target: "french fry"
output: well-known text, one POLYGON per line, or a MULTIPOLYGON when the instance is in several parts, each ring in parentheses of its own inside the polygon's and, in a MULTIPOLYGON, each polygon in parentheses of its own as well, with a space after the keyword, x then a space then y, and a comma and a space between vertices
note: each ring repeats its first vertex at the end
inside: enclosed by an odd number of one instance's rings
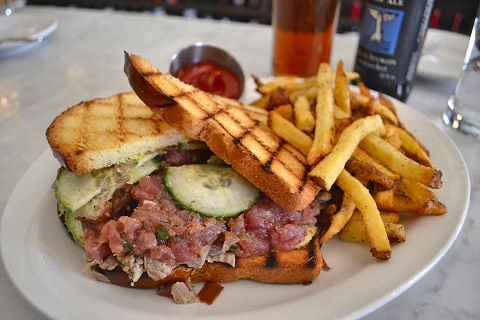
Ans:
POLYGON ((263 96, 250 104, 253 106, 255 106, 260 108, 267 109, 269 106, 270 99, 270 95, 263 95, 263 96))
MULTIPOLYGON (((289 87, 289 91, 292 92, 299 90, 306 89, 312 87, 316 87, 317 85, 317 80, 316 76, 312 76, 314 77, 309 77, 300 82, 298 82, 290 86, 289 87)), ((345 75, 348 81, 350 81, 355 80, 359 78, 359 74, 356 72, 346 72, 345 75)), ((335 81, 336 77, 336 73, 332 73, 333 80, 335 81)))
POLYGON ((400 176, 392 172, 369 156, 363 149, 357 148, 354 152, 351 157, 346 164, 346 168, 351 172, 355 173, 356 176, 360 176, 365 178, 371 181, 376 182, 389 189, 393 188, 395 181, 402 179, 400 176))
POLYGON ((334 137, 334 127, 333 104, 333 96, 331 82, 331 75, 330 66, 323 62, 320 66, 317 76, 318 86, 316 108, 316 121, 313 144, 307 156, 307 164, 312 166, 319 162, 321 158, 328 154, 332 150, 332 146, 334 137))
POLYGON ((293 85, 294 85, 298 82, 293 78, 289 77, 285 78, 284 78, 266 83, 259 86, 258 85, 256 90, 260 93, 264 94, 268 94, 273 92, 277 90, 277 89, 281 87, 285 89, 287 89, 293 85))
POLYGON ((309 101, 313 101, 317 96, 317 86, 313 86, 307 88, 296 91, 293 92, 289 94, 289 98, 291 103, 295 103, 299 96, 306 96, 309 101))
POLYGON ((361 106, 366 107, 368 106, 369 101, 373 101, 373 107, 375 111, 375 113, 380 115, 383 119, 389 120, 391 122, 396 125, 398 125, 398 121, 395 115, 392 111, 382 104, 375 100, 371 100, 372 98, 363 94, 361 94, 356 96, 358 102, 361 106))
POLYGON ((367 88, 363 82, 359 82, 358 85, 359 91, 360 89, 360 94, 368 98, 371 98, 371 96, 369 88, 367 88))
POLYGON ((448 211, 444 204, 443 204, 437 200, 435 200, 432 206, 426 209, 419 205, 414 201, 407 196, 395 194, 393 200, 393 202, 390 206, 390 203, 384 203, 381 198, 375 198, 378 208, 382 209, 387 210, 404 213, 408 213, 420 215, 442 215, 448 212, 448 211))
POLYGON ((361 214, 366 227, 366 231, 368 236, 372 254, 375 258, 384 260, 389 258, 391 254, 390 243, 379 211, 374 200, 370 194, 368 189, 352 176, 345 170, 343 170, 336 181, 337 185, 345 192, 351 196, 361 214))
POLYGON ((397 113, 396 108, 393 102, 388 98, 384 95, 380 93, 378 95, 378 99, 381 104, 385 106, 396 115, 397 113))
MULTIPOLYGON (((251 76, 253 80, 254 81, 257 88, 263 85, 263 83, 256 75, 252 74, 251 75, 251 76)), ((258 90, 256 91, 260 93, 258 90)))
POLYGON ((428 211, 429 208, 432 207, 437 199, 435 194, 424 185, 418 182, 407 179, 403 179, 396 182, 396 188, 418 204, 423 210, 428 211))
POLYGON ((289 87, 289 91, 291 92, 295 92, 295 91, 307 89, 312 87, 316 87, 316 83, 317 81, 316 76, 312 76, 314 77, 305 78, 303 81, 299 82, 296 83, 289 87))
POLYGON ((296 127, 290 122, 274 111, 270 111, 268 118, 268 126, 272 129, 274 133, 289 143, 305 155, 307 155, 309 151, 312 144, 312 138, 296 127))
POLYGON ((389 169, 405 178, 419 182, 429 187, 436 189, 440 188, 442 184, 441 178, 442 176, 442 172, 433 168, 424 166, 408 158, 383 139, 373 134, 369 134, 361 141, 360 146, 363 149, 371 156, 379 161, 389 169))
POLYGON ((276 107, 281 105, 290 103, 289 97, 287 92, 285 88, 281 87, 277 87, 277 88, 269 93, 269 102, 267 107, 265 109, 270 110, 276 107))
POLYGON ((359 73, 355 72, 346 72, 347 79, 350 81, 355 80, 356 80, 360 77, 359 73))
POLYGON ((376 110, 375 105, 375 100, 374 98, 370 98, 365 108, 365 112, 366 116, 374 115, 376 110))
POLYGON ((433 205, 425 210, 423 213, 423 214, 430 215, 441 215, 447 213, 448 211, 445 205, 439 201, 437 200, 435 200, 433 205))
POLYGON ((355 204, 350 196, 346 193, 344 193, 341 206, 339 211, 332 216, 332 220, 328 230, 324 233, 320 239, 320 243, 325 242, 337 234, 343 229, 346 224, 350 219, 353 213, 355 208, 355 204))
POLYGON ((339 107, 336 105, 334 105, 334 119, 337 120, 341 120, 350 118, 350 115, 344 111, 339 107))
POLYGON ((283 104, 285 105, 280 105, 272 110, 276 112, 286 119, 291 122, 293 119, 293 108, 291 104, 283 104))
POLYGON ((367 135, 374 132, 383 133, 384 126, 379 115, 359 119, 355 121, 341 133, 336 145, 333 148, 331 152, 310 171, 309 176, 323 189, 328 191, 331 187, 344 168, 345 165, 355 150, 362 139, 367 135))
POLYGON ((295 125, 301 130, 307 132, 311 132, 314 128, 315 124, 315 120, 310 109, 310 104, 306 96, 299 96, 295 102, 294 105, 295 125))
POLYGON ((417 158, 419 162, 426 166, 433 168, 433 165, 430 160, 427 154, 423 148, 418 142, 418 141, 411 136, 408 132, 398 127, 391 125, 386 126, 388 132, 389 130, 394 131, 397 133, 400 143, 407 153, 413 155, 417 158))
MULTIPOLYGON (((366 232, 366 228, 360 213, 357 211, 355 211, 348 223, 345 226, 340 234, 340 238, 342 241, 355 242, 368 242, 368 237, 366 232)), ((402 242, 406 239, 403 225, 399 224, 399 217, 398 213, 386 212, 380 212, 381 217, 390 243, 395 242, 402 242)))
POLYGON ((379 103, 375 101, 375 105, 374 103, 375 108, 375 112, 381 116, 383 118, 388 120, 392 122, 393 124, 398 125, 398 121, 394 113, 391 111, 386 107, 379 103))
POLYGON ((373 194, 374 199, 377 204, 381 203, 385 206, 389 207, 393 207, 394 191, 393 187, 392 189, 389 189, 375 192, 374 196, 373 194))
POLYGON ((392 145, 398 150, 402 147, 402 142, 399 135, 398 131, 395 129, 399 127, 392 125, 389 124, 385 126, 386 130, 386 134, 383 138, 392 145))
POLYGON ((353 91, 350 91, 350 106, 352 111, 356 111, 361 109, 363 106, 362 107, 358 101, 358 96, 360 95, 353 91))
POLYGON ((344 61, 340 60, 337 66, 336 74, 335 79, 335 85, 333 93, 334 95, 334 100, 338 107, 344 111, 347 115, 351 116, 350 100, 348 84, 348 80, 346 75, 343 70, 343 62, 344 61))
POLYGON ((404 227, 402 224, 390 223, 385 223, 385 228, 388 238, 391 243, 396 242, 396 243, 403 242, 406 240, 406 236, 405 232, 404 227))
POLYGON ((344 118, 342 119, 335 119, 334 125, 335 129, 335 141, 338 141, 338 138, 345 129, 353 123, 353 119, 351 118, 344 118))

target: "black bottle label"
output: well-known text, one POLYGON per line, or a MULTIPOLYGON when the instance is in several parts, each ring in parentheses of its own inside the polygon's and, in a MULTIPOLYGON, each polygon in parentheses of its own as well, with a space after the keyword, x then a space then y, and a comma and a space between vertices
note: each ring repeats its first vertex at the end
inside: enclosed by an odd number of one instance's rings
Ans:
POLYGON ((434 0, 371 0, 366 2, 359 38, 359 44, 355 64, 355 71, 359 72, 363 82, 369 87, 395 97, 401 100, 405 100, 409 94, 410 84, 413 79, 428 25, 434 0))

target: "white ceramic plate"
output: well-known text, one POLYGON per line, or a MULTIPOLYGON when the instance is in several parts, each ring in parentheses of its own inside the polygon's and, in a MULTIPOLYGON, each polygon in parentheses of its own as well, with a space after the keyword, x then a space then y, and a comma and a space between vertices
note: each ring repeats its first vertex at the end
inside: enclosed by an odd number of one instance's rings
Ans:
POLYGON ((422 53, 417 69, 417 74, 436 78, 449 80, 458 78, 462 69, 463 62, 468 45, 469 37, 465 35, 448 31, 433 29, 429 29, 426 38, 423 48, 422 53))
POLYGON ((32 48, 42 41, 46 37, 55 31, 58 25, 58 20, 53 15, 47 14, 36 14, 19 11, 14 12, 11 16, 0 16, 0 58, 20 53, 28 50, 32 48), (37 40, 32 42, 16 41, 10 41, 2 42, 2 40, 10 38, 24 38, 35 39, 37 40))
MULTIPOLYGON (((368 245, 346 243, 334 238, 321 248, 325 258, 332 270, 322 272, 317 280, 310 285, 271 285, 245 281, 226 284, 222 293, 211 307, 201 303, 183 306, 176 305, 169 299, 157 296, 154 290, 144 290, 125 288, 105 284, 92 280, 87 273, 80 271, 84 265, 83 250, 70 240, 63 226, 56 215, 56 203, 51 185, 55 177, 58 164, 49 151, 45 151, 33 164, 19 181, 6 205, 1 227, 1 250, 6 269, 13 282, 29 301, 48 316, 58 319, 87 319, 91 318, 128 319, 190 319, 194 318, 239 319, 257 318, 268 319, 330 319, 337 318, 354 319, 369 313, 392 299, 414 284, 434 266, 450 247, 460 230, 465 218, 469 202, 470 184, 467 169, 463 159, 453 142, 445 134, 418 112, 398 102, 400 117, 407 126, 431 151, 431 159, 444 173, 444 187, 438 191, 439 199, 447 205, 449 211, 448 215, 404 219, 407 236, 407 242, 393 246, 392 258, 381 263, 370 256, 368 245)), ((245 97, 247 101, 251 94, 245 97)))

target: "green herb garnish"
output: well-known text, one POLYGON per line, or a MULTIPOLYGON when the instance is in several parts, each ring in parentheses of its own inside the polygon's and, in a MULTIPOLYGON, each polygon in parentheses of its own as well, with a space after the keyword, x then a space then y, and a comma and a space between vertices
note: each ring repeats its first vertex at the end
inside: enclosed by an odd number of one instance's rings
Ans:
POLYGON ((130 244, 129 245, 128 241, 123 241, 122 246, 125 248, 127 248, 131 250, 132 248, 130 244))
POLYGON ((165 240, 169 238, 170 238, 170 236, 168 232, 166 230, 162 229, 158 229, 156 230, 157 236, 157 238, 161 240, 165 240))

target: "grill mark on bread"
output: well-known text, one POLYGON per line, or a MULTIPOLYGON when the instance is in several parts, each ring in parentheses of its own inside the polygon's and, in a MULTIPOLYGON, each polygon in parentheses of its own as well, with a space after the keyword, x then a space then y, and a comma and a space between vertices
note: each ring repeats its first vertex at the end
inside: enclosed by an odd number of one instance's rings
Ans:
MULTIPOLYGON (((195 99, 191 97, 191 94, 197 93, 200 90, 195 88, 194 90, 190 91, 186 91, 182 92, 176 96, 175 97, 171 97, 172 99, 179 98, 186 96, 190 96, 191 99, 195 101, 195 99)), ((201 106, 197 104, 197 106, 201 108, 203 110, 205 110, 200 107, 201 106)), ((177 89, 179 88, 177 87, 176 87, 177 89)))
MULTIPOLYGON (((271 171, 271 164, 275 158, 275 157, 285 144, 286 143, 282 140, 279 144, 274 152, 272 153, 267 146, 254 135, 250 130, 257 127, 261 123, 257 120, 254 120, 254 125, 250 128, 246 128, 243 124, 233 117, 223 108, 221 108, 218 102, 208 96, 210 102, 216 105, 216 111, 212 113, 202 108, 202 104, 192 95, 200 90, 195 90, 191 91, 187 91, 172 97, 174 100, 180 97, 187 97, 191 102, 193 104, 208 115, 200 120, 206 121, 212 120, 220 126, 226 134, 230 135, 233 139, 234 144, 241 146, 245 150, 256 160, 265 171, 276 176, 278 176, 275 172, 271 171), (255 154, 242 143, 242 139, 249 134, 250 134, 258 144, 262 146, 267 152, 271 153, 269 160, 265 163, 262 163, 255 154), (230 117, 229 118, 237 124, 244 130, 241 136, 236 137, 219 121, 214 117, 222 112, 230 117)), ((294 158, 303 164, 304 168, 304 173, 302 179, 298 188, 295 188, 298 193, 302 192, 308 179, 306 175, 307 171, 306 165, 299 159, 295 155, 291 150, 284 148, 284 150, 294 158)), ((297 175, 282 160, 276 159, 283 167, 293 175, 297 175)), ((176 88, 174 89, 181 90, 175 83, 171 82, 171 85, 176 88)))
POLYGON ((213 119, 216 115, 223 113, 226 113, 225 110, 221 109, 218 110, 213 113, 210 113, 201 108, 199 104, 197 104, 194 98, 190 97, 193 102, 195 102, 198 107, 207 113, 207 116, 202 119, 202 121, 205 121, 209 119, 213 119))
POLYGON ((305 167, 306 165, 306 160, 303 156, 303 155, 298 152, 293 146, 286 144, 285 148, 283 149, 287 152, 294 158, 298 161, 302 163, 305 167), (294 150, 296 151, 291 151, 294 150))
POLYGON ((308 165, 307 164, 304 168, 304 170, 305 170, 302 178, 300 187, 298 189, 299 192, 302 192, 308 180, 308 172, 309 172, 311 167, 308 165))
POLYGON ((119 139, 121 142, 125 142, 125 131, 123 125, 123 124, 125 120, 123 110, 123 102, 122 95, 118 95, 117 98, 118 101, 117 106, 119 116, 118 119, 118 129, 119 139))
POLYGON ((277 259, 276 252, 274 251, 270 251, 266 259, 264 267, 268 269, 273 269, 277 268, 277 259))
POLYGON ((81 124, 82 124, 77 132, 77 136, 79 137, 79 142, 78 146, 79 150, 77 150, 76 154, 78 155, 82 153, 84 149, 84 147, 86 143, 86 139, 87 127, 86 125, 90 111, 92 102, 90 101, 86 101, 88 102, 84 102, 85 111, 82 114, 81 120, 81 124))
MULTIPOLYGON (((236 144, 240 146, 250 154, 254 160, 256 160, 261 166, 261 163, 257 156, 242 144, 241 139, 237 139, 223 124, 214 117, 215 115, 221 113, 219 112, 224 112, 228 115, 223 108, 218 107, 218 103, 209 97, 209 100, 217 106, 217 110, 213 113, 206 111, 198 101, 192 95, 196 90, 192 91, 184 92, 186 97, 197 107, 207 114, 204 120, 211 120, 218 124, 223 130, 227 134, 231 136, 236 144)), ((180 90, 180 89, 175 83, 171 82, 171 85, 175 87, 175 89, 180 90)), ((233 121, 238 123, 238 121, 229 115, 229 116, 233 121)), ((179 96, 173 96, 174 101, 179 96)), ((261 144, 256 138, 255 140, 261 144)), ((242 128, 245 127, 241 124, 242 128)))
POLYGON ((153 151, 157 148, 163 148, 181 141, 188 140, 185 136, 168 125, 157 117, 153 111, 149 108, 132 92, 127 92, 104 98, 98 98, 88 101, 81 102, 69 108, 56 117, 47 130, 46 136, 54 154, 62 164, 76 174, 80 174, 108 166, 115 162, 121 163, 139 154, 153 151), (124 145, 125 142, 129 143, 125 149, 124 145))
MULTIPOLYGON (((271 170, 271 165, 275 157, 285 144, 286 143, 282 140, 279 144, 273 154, 266 145, 261 141, 247 128, 243 124, 233 117, 223 108, 221 108, 219 103, 207 95, 209 102, 215 105, 217 109, 213 113, 202 108, 202 104, 198 102, 196 98, 193 94, 197 93, 200 90, 194 90, 190 91, 183 91, 180 95, 171 96, 174 100, 180 97, 186 97, 195 106, 207 114, 207 116, 201 119, 204 121, 212 120, 222 128, 224 132, 232 137, 234 144, 238 145, 248 152, 260 165, 267 173, 272 174, 278 177, 276 173, 271 170), (242 143, 242 139, 249 134, 250 134, 258 144, 264 148, 267 152, 271 153, 270 158, 264 165, 253 152, 242 143), (219 121, 214 117, 220 113, 224 113, 244 130, 240 137, 236 137, 219 121)), ((308 178, 306 174, 308 172, 305 164, 299 159, 296 156, 291 150, 284 148, 285 151, 291 156, 302 163, 304 168, 304 173, 299 185, 299 187, 296 187, 296 192, 301 193, 304 188, 308 178)), ((296 175, 281 159, 276 159, 283 167, 293 175, 296 175)), ((175 82, 169 82, 176 90, 180 90, 180 89, 175 82)), ((252 129, 258 126, 259 121, 255 121, 252 129)))
POLYGON ((158 71, 149 71, 151 72, 140 73, 141 76, 147 78, 161 75, 162 73, 158 71))
POLYGON ((308 251, 309 259, 308 259, 306 264, 308 268, 313 269, 316 267, 317 263, 315 255, 316 248, 315 247, 315 241, 310 241, 308 245, 308 251))
MULTIPOLYGON (((278 146, 276 150, 272 153, 270 159, 264 164, 263 165, 264 170, 270 172, 271 168, 271 163, 272 165, 273 160, 281 149, 282 149, 285 142, 283 141, 281 141, 278 146)), ((283 163, 281 164, 285 166, 283 163)))

